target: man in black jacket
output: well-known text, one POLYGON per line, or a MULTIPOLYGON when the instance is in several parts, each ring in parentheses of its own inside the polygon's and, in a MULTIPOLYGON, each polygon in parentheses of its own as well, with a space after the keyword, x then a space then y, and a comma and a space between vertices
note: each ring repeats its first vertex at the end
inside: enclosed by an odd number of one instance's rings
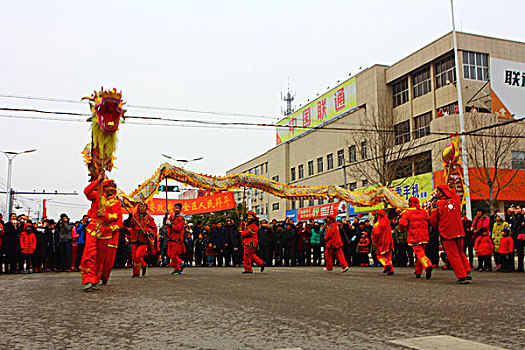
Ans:
POLYGON ((4 252, 5 256, 5 273, 10 273, 10 274, 18 272, 18 265, 20 257, 20 240, 19 236, 23 228, 22 227, 17 218, 16 214, 12 213, 8 222, 4 224, 4 236, 2 242, 2 248, 4 252))
POLYGON ((262 219, 261 222, 258 232, 257 231, 258 237, 259 251, 258 256, 265 262, 267 266, 272 266, 272 255, 273 251, 272 242, 272 233, 267 221, 262 219))
POLYGON ((55 221, 52 219, 44 221, 44 230, 46 251, 45 264, 45 270, 54 271, 56 272, 58 268, 58 237, 55 230, 55 221))
POLYGON ((70 224, 68 216, 65 214, 61 214, 59 223, 57 224, 55 229, 58 235, 59 247, 58 251, 60 270, 70 272, 72 267, 72 232, 73 226, 70 224))

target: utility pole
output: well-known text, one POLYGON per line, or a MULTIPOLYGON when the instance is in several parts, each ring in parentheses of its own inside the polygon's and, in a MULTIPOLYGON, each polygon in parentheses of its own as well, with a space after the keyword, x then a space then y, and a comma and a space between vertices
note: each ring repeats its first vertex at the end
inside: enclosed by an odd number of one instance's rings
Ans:
MULTIPOLYGON (((55 190, 54 192, 46 192, 44 189, 42 192, 30 191, 15 191, 12 189, 8 190, 10 191, 0 191, 0 194, 7 194, 7 201, 9 204, 8 210, 8 214, 7 218, 12 213, 12 209, 13 199, 15 195, 78 195, 77 191, 73 192, 59 192, 55 190)), ((28 208, 28 209, 30 213, 30 208, 28 208)))
POLYGON ((469 180, 468 167, 468 163, 466 145, 465 127, 461 85, 461 81, 458 51, 457 48, 457 42, 455 26, 454 9, 453 0, 451 0, 452 25, 453 29, 453 41, 455 62, 456 84, 458 99, 458 105, 460 126, 461 138, 461 157, 464 179, 465 191, 464 196, 466 207, 466 214, 469 220, 472 220, 472 215, 469 180))
MULTIPOLYGON (((346 168, 348 166, 345 164, 343 164, 342 169, 343 169, 344 181, 344 188, 348 190, 346 168)), ((347 201, 346 203, 346 219, 348 222, 349 218, 349 206, 347 201)))
POLYGON ((7 179, 6 200, 6 205, 7 217, 8 219, 12 211, 12 197, 11 192, 12 164, 15 157, 21 154, 29 153, 34 152, 37 150, 35 149, 30 149, 32 150, 27 150, 22 152, 4 151, 0 151, 2 153, 7 157, 8 161, 8 172, 7 179))

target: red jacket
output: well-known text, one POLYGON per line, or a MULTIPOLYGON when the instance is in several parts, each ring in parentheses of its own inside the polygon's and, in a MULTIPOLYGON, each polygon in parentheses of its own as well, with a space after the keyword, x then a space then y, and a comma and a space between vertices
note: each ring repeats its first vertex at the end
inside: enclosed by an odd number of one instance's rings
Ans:
POLYGON ((113 242, 115 239, 114 235, 116 235, 118 241, 118 232, 123 225, 122 216, 122 210, 120 201, 115 196, 107 197, 105 195, 99 196, 99 181, 95 180, 88 185, 85 189, 84 192, 86 196, 92 203, 91 207, 88 212, 88 215, 91 219, 90 223, 86 229, 86 234, 90 234, 97 237, 99 239, 109 239, 113 242), (103 213, 101 217, 98 216, 99 209, 103 209, 103 213))
POLYGON ((257 224, 252 222, 247 226, 246 230, 242 231, 241 234, 242 240, 242 244, 248 246, 257 247, 258 243, 258 226, 257 224))
POLYGON ((358 243, 357 248, 357 252, 360 253, 368 254, 370 251, 370 241, 366 232, 364 232, 361 237, 358 243))
POLYGON ((2 224, 0 222, 0 248, 2 244, 2 239, 4 235, 4 229, 2 224))
POLYGON ((337 223, 331 223, 326 227, 326 231, 324 239, 325 239, 327 249, 328 248, 339 248, 343 246, 342 242, 339 229, 337 223))
POLYGON ((35 233, 23 231, 20 234, 20 243, 21 253, 24 254, 29 254, 33 253, 36 248, 36 238, 34 234, 35 233))
POLYGON ((399 231, 407 231, 407 243, 412 246, 415 245, 424 244, 428 243, 429 238, 428 227, 430 219, 427 211, 420 208, 419 200, 415 197, 409 198, 410 208, 403 212, 402 216, 399 222, 399 231))
POLYGON ((376 245, 376 250, 379 254, 383 254, 393 249, 393 238, 391 230, 390 222, 382 209, 377 212, 378 220, 374 227, 372 231, 372 240, 376 245))
POLYGON ((513 252, 514 248, 514 245, 512 237, 508 236, 505 236, 501 238, 500 243, 498 250, 498 253, 503 254, 507 254, 513 252))
POLYGON ((149 244, 150 242, 148 238, 144 233, 142 229, 148 234, 152 237, 157 233, 157 227, 153 218, 147 213, 142 216, 138 212, 133 215, 131 221, 130 233, 131 237, 131 243, 138 244, 149 244))
POLYGON ((483 215, 481 216, 477 216, 473 219, 472 226, 472 230, 478 230, 484 227, 487 229, 487 232, 491 231, 489 229, 490 220, 488 216, 483 215))
POLYGON ((487 235, 485 236, 479 236, 476 240, 474 246, 477 256, 483 256, 492 255, 494 248, 493 242, 492 242, 491 238, 487 235))
POLYGON ((442 239, 448 240, 463 237, 465 236, 461 217, 461 201, 459 196, 453 191, 444 189, 445 194, 449 199, 438 200, 433 206, 430 219, 432 226, 438 230, 442 239))
POLYGON ((176 216, 172 215, 169 219, 170 223, 168 226, 168 241, 170 242, 174 242, 178 244, 183 245, 184 232, 185 220, 183 216, 179 214, 179 215, 176 216))

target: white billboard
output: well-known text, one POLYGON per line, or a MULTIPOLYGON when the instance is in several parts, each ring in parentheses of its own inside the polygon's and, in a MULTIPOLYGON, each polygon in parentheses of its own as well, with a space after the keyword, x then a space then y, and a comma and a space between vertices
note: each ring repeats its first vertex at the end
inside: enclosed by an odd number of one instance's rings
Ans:
POLYGON ((492 108, 492 112, 501 118, 512 119, 525 117, 525 63, 511 61, 493 58, 490 58, 490 77, 492 108))

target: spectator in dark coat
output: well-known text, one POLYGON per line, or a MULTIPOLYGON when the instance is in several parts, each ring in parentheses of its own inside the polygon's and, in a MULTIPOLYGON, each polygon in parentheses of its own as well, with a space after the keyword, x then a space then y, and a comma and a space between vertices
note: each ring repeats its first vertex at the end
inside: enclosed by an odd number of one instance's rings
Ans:
POLYGON ((59 246, 58 247, 59 262, 60 270, 70 272, 72 264, 72 233, 73 225, 70 224, 68 216, 65 214, 61 214, 60 218, 60 222, 56 225, 55 229, 57 233, 58 237, 59 246))
POLYGON ((5 273, 16 273, 19 271, 18 266, 20 258, 20 242, 19 235, 23 229, 23 225, 21 225, 17 218, 16 214, 11 214, 9 222, 4 224, 4 235, 3 239, 2 246, 5 256, 5 273))
POLYGON ((225 266, 230 266, 230 257, 228 253, 227 248, 230 243, 228 239, 228 232, 225 227, 223 227, 220 221, 212 231, 210 240, 213 244, 213 248, 214 248, 217 261, 217 266, 222 266, 224 262, 225 266))
POLYGON ((294 227, 292 223, 286 223, 286 229, 283 233, 282 238, 283 236, 283 244, 285 253, 284 254, 284 266, 296 266, 295 253, 295 249, 296 245, 295 240, 295 231, 294 227))
POLYGON ((464 245, 464 252, 466 256, 468 252, 469 263, 471 267, 473 267, 474 253, 473 246, 474 248, 474 241, 473 237, 472 224, 471 222, 465 214, 462 218, 463 227, 465 232, 464 245))
POLYGON ((257 255, 265 262, 267 266, 271 266, 273 258, 273 248, 272 243, 273 235, 271 229, 268 224, 267 220, 261 220, 260 226, 257 233, 258 237, 258 241, 259 249, 257 255))
POLYGON ((310 234, 309 229, 304 228, 304 224, 300 222, 296 233, 297 237, 297 241, 298 261, 300 266, 311 266, 311 255, 310 234))
POLYGON ((193 262, 194 242, 194 241, 192 237, 192 231, 188 231, 186 232, 186 236, 184 239, 185 250, 184 257, 184 261, 188 266, 192 266, 193 262))
POLYGON ((57 271, 58 255, 58 238, 55 229, 55 221, 51 219, 52 220, 47 220, 44 224, 44 229, 46 250, 45 267, 45 271, 57 271))
POLYGON ((36 248, 33 254, 33 272, 42 272, 43 265, 45 254, 45 236, 44 227, 40 223, 35 226, 34 232, 36 239, 36 248))

